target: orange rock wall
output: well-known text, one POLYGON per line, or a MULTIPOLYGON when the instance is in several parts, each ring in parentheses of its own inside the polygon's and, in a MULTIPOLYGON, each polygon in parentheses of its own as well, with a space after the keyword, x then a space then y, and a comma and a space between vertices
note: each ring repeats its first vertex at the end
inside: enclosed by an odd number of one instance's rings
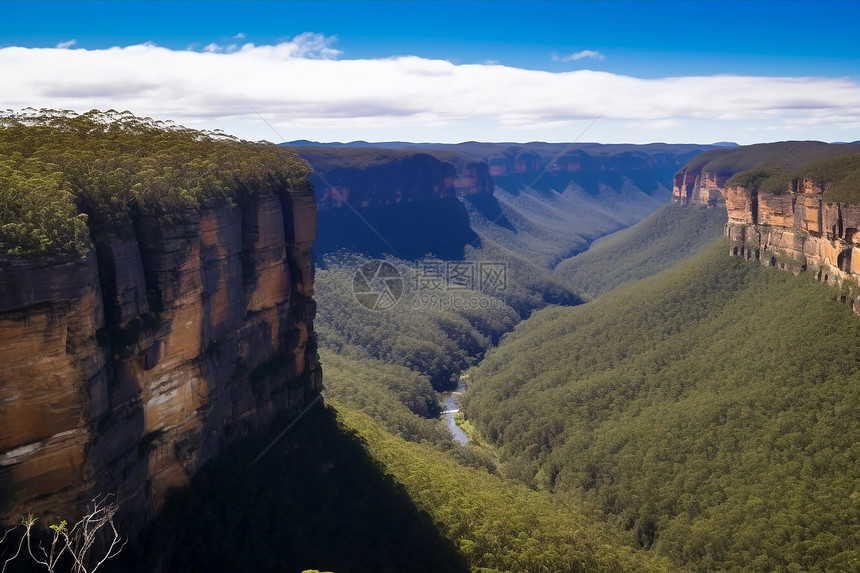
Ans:
POLYGON ((729 254, 759 261, 765 265, 779 267, 797 274, 806 270, 812 270, 818 280, 840 287, 840 299, 860 314, 860 291, 857 287, 860 277, 860 206, 829 202, 824 199, 823 190, 812 181, 802 179, 793 181, 783 193, 777 194, 752 193, 741 186, 725 186, 726 179, 705 174, 682 171, 675 175, 672 201, 681 204, 725 205, 727 216, 726 235, 731 243, 729 254))
POLYGON ((161 505, 169 488, 185 485, 199 467, 235 439, 260 431, 280 412, 298 412, 322 388, 314 331, 312 242, 316 233, 316 210, 312 189, 297 194, 260 198, 242 207, 206 206, 198 213, 185 213, 182 223, 166 224, 154 219, 141 219, 123 233, 94 233, 95 249, 83 260, 1 261, 0 272, 0 515, 7 522, 25 510, 71 516, 97 492, 117 493, 132 528, 145 523, 161 505))
POLYGON ((674 176, 672 201, 679 204, 703 204, 714 206, 725 202, 724 189, 728 176, 696 172, 689 172, 683 169, 674 176))

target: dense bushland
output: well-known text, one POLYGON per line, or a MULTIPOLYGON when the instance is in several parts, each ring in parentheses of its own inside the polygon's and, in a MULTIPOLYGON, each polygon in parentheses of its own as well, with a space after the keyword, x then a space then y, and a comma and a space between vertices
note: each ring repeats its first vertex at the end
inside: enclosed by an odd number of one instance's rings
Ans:
POLYGON ((317 271, 315 279, 315 298, 319 309, 315 324, 321 345, 342 355, 354 358, 374 358, 386 363, 402 366, 429 377, 434 388, 441 389, 455 385, 457 375, 468 367, 518 321, 517 313, 498 299, 472 290, 443 293, 435 298, 416 289, 416 264, 394 259, 387 260, 400 270, 403 290, 399 302, 391 308, 379 311, 370 310, 358 302, 354 295, 354 279, 356 271, 369 259, 350 253, 341 253, 326 259, 326 267, 317 271), (451 302, 456 298, 464 303, 461 307, 443 306, 443 301, 451 302))
POLYGON ((456 546, 472 571, 490 572, 503 571, 532 572, 554 571, 606 573, 661 571, 667 570, 664 562, 655 556, 632 550, 604 533, 589 518, 545 492, 534 491, 521 484, 495 476, 481 469, 463 466, 446 454, 426 444, 407 442, 386 432, 368 416, 335 403, 341 424, 360 438, 368 454, 382 471, 403 487, 419 511, 429 514, 439 531, 456 546))
POLYGON ((780 167, 760 167, 741 172, 734 175, 727 181, 726 186, 740 186, 746 189, 747 192, 753 194, 758 193, 778 195, 787 193, 792 180, 792 174, 787 170, 780 167))
POLYGON ((440 445, 450 445, 452 439, 449 431, 438 419, 441 412, 438 395, 431 385, 428 377, 405 367, 370 358, 352 358, 339 355, 327 349, 320 349, 320 359, 325 369, 325 398, 360 410, 371 416, 390 432, 410 441, 425 441, 440 445))
POLYGON ((860 203, 860 152, 856 154, 837 157, 808 164, 798 172, 798 176, 809 178, 824 188, 824 197, 831 201, 855 204, 860 203))
POLYGON ((156 520, 119 556, 126 561, 126 570, 148 572, 160 567, 174 571, 296 572, 311 569, 340 572, 418 571, 468 572, 465 561, 452 543, 443 537, 428 514, 416 508, 406 491, 396 480, 380 471, 361 440, 339 427, 333 412, 318 402, 283 436, 290 419, 277 420, 267 435, 245 439, 208 464, 193 478, 189 487, 174 491, 156 520))
POLYGON ((258 195, 282 193, 307 188, 310 167, 288 149, 268 144, 241 141, 218 132, 202 132, 126 113, 93 111, 79 115, 66 111, 29 110, 21 113, 0 112, 0 254, 31 256, 46 254, 84 254, 89 250, 88 228, 119 228, 127 225, 133 216, 147 215, 169 220, 181 218, 188 209, 199 209, 205 202, 237 203, 258 195))
POLYGON ((777 167, 791 171, 796 170, 809 163, 841 155, 856 153, 860 150, 860 144, 830 144, 817 141, 784 141, 786 142, 765 143, 726 149, 716 149, 707 151, 691 159, 683 168, 690 172, 698 171, 723 176, 730 176, 750 169, 764 167, 777 167))
POLYGON ((205 466, 185 489, 174 492, 158 518, 120 556, 132 571, 149 571, 157 564, 181 571, 300 571, 310 568, 335 571, 442 571, 523 572, 562 571, 600 573, 667 571, 663 560, 623 546, 582 513, 557 503, 552 496, 473 467, 465 467, 431 444, 408 442, 388 432, 365 414, 333 399, 336 409, 315 405, 257 461, 256 457, 276 439, 288 420, 280 420, 267 436, 245 440, 205 466))
POLYGON ((744 187, 751 194, 761 193, 779 195, 790 191, 793 182, 802 179, 809 179, 824 190, 824 198, 830 201, 852 204, 860 203, 860 154, 856 153, 809 162, 792 171, 779 166, 766 164, 737 173, 727 181, 727 185, 736 185, 744 187))
POLYGON ((472 373, 463 405, 468 418, 501 452, 503 472, 541 489, 570 493, 619 530, 627 530, 630 541, 670 557, 677 567, 692 571, 849 571, 860 567, 860 517, 858 506, 860 413, 860 332, 855 315, 835 301, 835 292, 805 276, 799 277, 725 256, 726 246, 722 238, 700 255, 660 275, 620 287, 584 306, 541 310, 519 325, 472 373))
POLYGON ((483 239, 479 248, 466 247, 466 259, 478 262, 502 263, 506 267, 506 286, 504 291, 496 294, 507 305, 514 309, 522 319, 526 318, 535 310, 551 305, 571 306, 580 304, 584 301, 567 282, 554 276, 550 270, 524 255, 506 248, 487 239, 483 239))
POLYGON ((553 273, 576 291, 590 298, 600 295, 626 282, 641 279, 667 269, 694 254, 722 233, 725 223, 725 210, 700 206, 683 206, 668 204, 646 219, 629 228, 613 234, 597 242, 588 251, 561 262, 553 273))

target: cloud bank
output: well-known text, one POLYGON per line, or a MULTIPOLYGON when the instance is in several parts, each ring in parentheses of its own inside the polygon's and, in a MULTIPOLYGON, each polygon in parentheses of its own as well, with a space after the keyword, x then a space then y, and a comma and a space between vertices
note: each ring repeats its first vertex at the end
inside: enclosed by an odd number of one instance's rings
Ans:
MULTIPOLYGON (((618 130, 652 129, 667 135, 675 125, 704 126, 726 122, 742 130, 744 125, 768 126, 776 130, 793 130, 800 135, 832 132, 847 133, 860 128, 860 88, 856 79, 820 77, 767 77, 728 75, 647 79, 590 70, 552 72, 515 68, 494 63, 466 64, 408 56, 379 59, 337 59, 343 54, 333 46, 336 39, 308 33, 275 45, 209 45, 200 51, 172 50, 150 44, 94 50, 74 49, 68 41, 55 48, 0 48, 0 107, 16 110, 25 107, 88 110, 92 108, 126 110, 191 126, 221 127, 242 137, 274 139, 272 131, 263 136, 260 117, 288 140, 318 133, 369 133, 403 134, 398 139, 410 139, 410 130, 463 133, 467 126, 477 130, 469 139, 492 139, 484 134, 509 134, 512 141, 519 132, 544 133, 600 117, 618 130)), ((716 130, 697 139, 710 142, 725 136, 716 130)), ((583 51, 566 58, 596 58, 597 52, 583 51)))

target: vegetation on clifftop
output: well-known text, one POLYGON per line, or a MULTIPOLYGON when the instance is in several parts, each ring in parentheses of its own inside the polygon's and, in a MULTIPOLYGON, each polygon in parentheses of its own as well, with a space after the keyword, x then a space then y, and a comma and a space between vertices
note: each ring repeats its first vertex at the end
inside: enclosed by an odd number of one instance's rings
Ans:
POLYGON ((824 197, 829 201, 852 204, 860 204, 860 152, 855 154, 841 155, 807 163, 792 171, 777 165, 764 165, 736 173, 727 181, 726 186, 742 186, 747 192, 754 195, 758 193, 765 194, 780 195, 790 191, 794 182, 805 180, 811 181, 819 188, 824 190, 824 197))
POLYGON ((744 171, 736 174, 727 181, 727 186, 739 186, 744 188, 749 193, 753 194, 758 193, 778 195, 788 192, 791 182, 793 178, 790 172, 780 167, 761 167, 744 171))
POLYGON ((812 162, 840 155, 860 152, 860 144, 831 144, 815 141, 786 141, 782 142, 750 145, 735 148, 710 150, 691 159, 682 169, 688 172, 699 172, 728 177, 740 172, 759 167, 780 167, 789 171, 793 171, 812 162))
POLYGON ((838 202, 856 204, 860 203, 860 153, 837 157, 809 164, 800 171, 798 175, 812 181, 823 188, 825 198, 831 201, 838 202))
POLYGON ((825 198, 830 201, 853 204, 860 204, 860 144, 831 144, 809 141, 790 141, 747 146, 726 150, 712 150, 691 159, 683 169, 688 172, 700 172, 729 178, 725 185, 743 187, 748 193, 778 195, 789 192, 801 180, 810 180, 823 190, 825 198))
POLYGON ((29 257, 47 254, 85 254, 89 248, 88 227, 120 228, 136 216, 154 216, 167 220, 179 218, 189 209, 198 209, 206 202, 236 203, 255 196, 306 189, 311 168, 288 149, 269 144, 245 142, 218 132, 203 132, 122 112, 94 110, 80 115, 68 111, 26 110, 22 113, 0 112, 0 254, 29 257))

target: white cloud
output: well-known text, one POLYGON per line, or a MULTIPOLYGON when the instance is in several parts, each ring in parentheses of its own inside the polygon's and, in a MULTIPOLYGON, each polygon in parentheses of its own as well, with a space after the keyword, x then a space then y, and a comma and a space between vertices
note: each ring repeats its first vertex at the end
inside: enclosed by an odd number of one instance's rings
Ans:
POLYGON ((585 58, 590 58, 600 60, 604 60, 604 55, 597 51, 591 50, 584 50, 571 54, 562 58, 562 61, 576 61, 585 58))
POLYGON ((234 39, 244 39, 246 38, 246 34, 241 32, 240 32, 233 36, 234 39))
POLYGON ((77 43, 76 39, 72 39, 67 41, 61 42, 59 42, 56 46, 57 49, 67 49, 71 47, 77 43))
POLYGON ((151 44, 96 50, 7 47, 0 49, 0 66, 5 80, 0 84, 0 109, 25 107, 88 110, 93 108, 129 110, 136 114, 172 120, 190 127, 219 128, 249 139, 272 138, 271 129, 260 120, 261 113, 289 139, 328 137, 332 139, 412 139, 433 137, 438 141, 527 138, 569 140, 587 123, 604 114, 590 134, 619 141, 633 141, 633 134, 666 140, 713 141, 733 138, 722 133, 731 125, 737 132, 750 125, 775 126, 792 138, 831 139, 853 138, 841 127, 860 123, 860 88, 856 79, 819 77, 765 77, 729 75, 646 79, 589 70, 550 72, 484 64, 463 65, 411 56, 361 60, 339 59, 334 38, 309 33, 275 45, 207 46, 201 51, 171 50, 151 44))
POLYGON ((295 37, 292 42, 296 47, 295 56, 302 58, 327 59, 336 59, 342 52, 332 47, 337 40, 336 36, 325 37, 324 35, 316 33, 307 32, 295 37))
POLYGON ((597 51, 591 50, 584 50, 565 56, 559 56, 557 52, 551 52, 551 60, 555 62, 562 62, 577 61, 581 59, 588 58, 599 60, 601 61, 605 59, 604 55, 597 51))

